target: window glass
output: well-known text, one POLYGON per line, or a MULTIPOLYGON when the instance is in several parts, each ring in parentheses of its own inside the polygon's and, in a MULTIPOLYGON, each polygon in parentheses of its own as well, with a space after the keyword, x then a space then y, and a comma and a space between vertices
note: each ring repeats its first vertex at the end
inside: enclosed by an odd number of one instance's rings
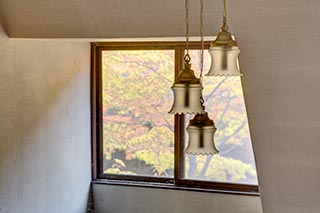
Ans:
MULTIPOLYGON (((211 61, 209 53, 205 50, 204 60, 203 87, 204 85, 203 95, 205 102, 205 106, 210 118, 214 120, 217 130, 215 134, 215 143, 217 148, 220 152, 216 155, 202 156, 204 155, 184 155, 184 161, 185 165, 184 178, 188 179, 221 182, 251 184, 257 185, 257 177, 248 124, 240 77, 208 77, 204 76, 208 71, 211 61)), ((200 50, 190 50, 192 67, 198 77, 200 73, 200 50)), ((189 121, 193 116, 186 116, 186 127, 189 121)), ((188 140, 188 133, 185 131, 185 144, 188 140)))
MULTIPOLYGON (((129 175, 129 180, 143 180, 143 177, 156 177, 156 181, 161 177, 173 178, 174 172, 174 116, 168 112, 173 102, 173 93, 171 89, 174 80, 175 64, 175 50, 102 50, 102 99, 102 115, 99 119, 102 124, 99 128, 102 135, 102 155, 98 155, 102 166, 101 174, 108 178, 122 179, 123 176, 113 176, 116 175, 129 175)), ((177 162, 180 169, 178 180, 184 180, 189 184, 197 183, 189 180, 212 182, 257 185, 257 177, 250 137, 245 105, 240 77, 206 77, 211 61, 208 51, 205 50, 203 81, 205 106, 210 118, 214 120, 217 130, 215 134, 215 144, 220 153, 215 155, 194 155, 182 154, 181 161, 177 162)), ((190 50, 192 68, 199 78, 200 72, 200 50, 190 50)), ((182 140, 186 148, 188 139, 188 134, 186 130, 182 140)), ((185 128, 193 116, 185 115, 185 128)))
POLYGON ((103 77, 102 81, 103 93, 103 157, 102 161, 104 174, 114 174, 137 175, 160 177, 172 177, 174 164, 174 117, 166 111, 170 109, 172 102, 172 95, 171 88, 174 76, 174 50, 145 50, 123 51, 102 51, 102 67, 103 77))

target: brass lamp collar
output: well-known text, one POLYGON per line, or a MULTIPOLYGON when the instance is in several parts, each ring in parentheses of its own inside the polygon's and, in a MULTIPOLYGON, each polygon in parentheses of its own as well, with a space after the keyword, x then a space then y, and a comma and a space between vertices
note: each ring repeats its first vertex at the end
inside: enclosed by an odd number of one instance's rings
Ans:
POLYGON ((175 82, 173 83, 181 83, 194 84, 198 84, 200 83, 200 79, 195 76, 194 72, 191 68, 191 63, 190 65, 189 61, 185 61, 184 68, 184 69, 180 71, 178 75, 175 79, 175 82))
POLYGON ((189 125, 192 126, 196 126, 200 127, 207 126, 214 126, 214 124, 213 120, 212 120, 208 117, 208 113, 206 112, 203 114, 199 114, 199 113, 195 115, 195 117, 193 119, 189 121, 189 125))
POLYGON ((233 39, 231 34, 232 33, 228 32, 228 27, 226 23, 224 23, 220 31, 217 36, 216 40, 212 41, 211 43, 211 47, 216 46, 224 46, 228 47, 237 46, 237 42, 233 39))

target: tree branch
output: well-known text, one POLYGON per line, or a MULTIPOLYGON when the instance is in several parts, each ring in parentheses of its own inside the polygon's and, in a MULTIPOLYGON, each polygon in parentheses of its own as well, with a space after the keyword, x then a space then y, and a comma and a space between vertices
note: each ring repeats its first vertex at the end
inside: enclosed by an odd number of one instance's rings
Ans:
POLYGON ((221 143, 224 144, 220 147, 222 148, 220 149, 225 151, 219 153, 222 155, 228 153, 233 150, 236 146, 236 145, 231 146, 228 150, 223 150, 225 149, 223 148, 227 146, 225 145, 228 140, 233 137, 241 131, 244 126, 245 126, 247 122, 245 118, 240 125, 231 135, 224 137, 221 143))
POLYGON ((162 78, 167 81, 172 82, 172 80, 167 78, 161 74, 156 71, 158 70, 153 67, 147 65, 147 64, 140 62, 132 61, 128 61, 117 59, 117 58, 113 56, 111 56, 107 57, 115 61, 123 63, 130 63, 145 67, 146 68, 150 70, 162 78))
POLYGON ((209 94, 205 96, 205 99, 209 99, 219 88, 227 79, 229 77, 225 77, 222 81, 219 82, 216 86, 209 94))
MULTIPOLYGON (((238 133, 240 132, 240 131, 245 125, 247 123, 245 118, 245 120, 243 120, 239 127, 234 131, 231 135, 224 137, 221 143, 221 144, 225 144, 227 141, 238 133)), ((210 155, 209 157, 208 155, 204 166, 201 171, 200 175, 203 176, 204 176, 208 168, 210 163, 213 156, 214 155, 210 155)), ((233 150, 236 146, 235 144, 234 146, 233 146, 227 150, 219 153, 220 154, 222 155, 227 153, 233 150)), ((219 150, 223 150, 223 149, 225 145, 222 145, 219 150)))

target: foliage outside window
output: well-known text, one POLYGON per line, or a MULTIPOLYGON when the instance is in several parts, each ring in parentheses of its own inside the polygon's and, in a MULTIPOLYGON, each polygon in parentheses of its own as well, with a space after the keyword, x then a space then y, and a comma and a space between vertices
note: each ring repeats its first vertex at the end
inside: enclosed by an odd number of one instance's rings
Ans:
MULTIPOLYGON (((111 44, 105 43, 99 46, 93 44, 96 61, 93 92, 97 94, 94 104, 98 119, 97 126, 98 161, 97 178, 109 178, 113 179, 162 181, 185 185, 193 185, 204 181, 206 186, 214 185, 218 183, 236 185, 257 185, 257 176, 254 161, 240 77, 204 77, 204 89, 203 94, 205 101, 206 109, 214 120, 217 128, 215 139, 217 147, 220 151, 219 155, 207 156, 196 156, 183 154, 183 149, 186 145, 188 135, 183 128, 188 124, 189 116, 174 116, 168 113, 173 100, 173 95, 171 89, 174 77, 180 69, 184 50, 184 46, 178 43, 152 44, 141 43, 141 47, 137 43, 131 44, 111 44)), ((192 66, 195 71, 199 70, 200 57, 199 44, 194 44, 190 53, 192 57, 192 66)), ((205 58, 205 70, 209 70, 210 58, 206 53, 205 58)))

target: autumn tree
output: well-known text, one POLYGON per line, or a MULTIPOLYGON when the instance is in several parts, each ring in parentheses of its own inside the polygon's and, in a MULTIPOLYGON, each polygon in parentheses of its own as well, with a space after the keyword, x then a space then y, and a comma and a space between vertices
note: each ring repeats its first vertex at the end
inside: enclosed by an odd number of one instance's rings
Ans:
MULTIPOLYGON (((173 96, 171 89, 174 75, 174 50, 142 50, 140 51, 104 51, 103 56, 103 145, 104 160, 104 173, 130 174, 161 176, 173 176, 173 140, 174 136, 173 127, 173 116, 167 113, 172 104, 173 96)), ((219 155, 211 156, 185 156, 185 178, 209 180, 213 181, 242 182, 256 182, 256 176, 243 97, 241 83, 239 78, 211 78, 204 78, 204 89, 203 93, 205 101, 206 109, 214 120, 218 130, 215 136, 216 145, 220 151, 219 155)), ((193 68, 198 71, 199 60, 198 51, 191 51, 193 68)), ((204 64, 206 70, 209 64, 204 64)))

